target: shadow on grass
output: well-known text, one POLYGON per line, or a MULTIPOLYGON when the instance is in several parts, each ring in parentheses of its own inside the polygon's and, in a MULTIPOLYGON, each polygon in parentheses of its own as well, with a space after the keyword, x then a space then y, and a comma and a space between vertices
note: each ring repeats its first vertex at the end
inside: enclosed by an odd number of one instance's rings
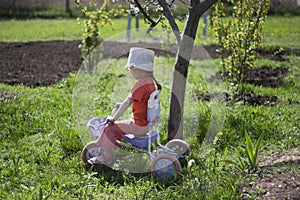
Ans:
POLYGON ((79 8, 72 8, 72 10, 68 11, 63 7, 45 8, 10 8, 0 7, 0 18, 3 19, 32 19, 36 18, 45 19, 68 18, 74 18, 81 17, 82 15, 79 8))
POLYGON ((132 183, 141 181, 142 180, 149 180, 155 184, 153 185, 159 186, 155 188, 158 190, 161 190, 169 187, 181 185, 182 183, 183 174, 180 174, 178 177, 174 178, 166 178, 154 177, 151 172, 139 173, 129 173, 122 171, 113 169, 105 165, 95 165, 91 166, 85 166, 86 170, 91 172, 95 172, 98 173, 94 176, 102 180, 104 180, 111 184, 115 184, 116 183, 119 185, 124 186, 127 181, 127 184, 129 179, 132 183))

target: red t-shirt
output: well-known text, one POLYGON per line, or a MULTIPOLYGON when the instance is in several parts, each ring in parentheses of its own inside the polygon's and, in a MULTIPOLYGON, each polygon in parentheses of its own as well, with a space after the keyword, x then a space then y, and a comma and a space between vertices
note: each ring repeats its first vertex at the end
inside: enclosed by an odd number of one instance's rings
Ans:
POLYGON ((133 99, 132 106, 132 111, 133 115, 132 117, 135 123, 136 124, 140 126, 147 126, 147 110, 148 100, 150 96, 151 93, 157 89, 155 80, 151 77, 147 77, 140 80, 135 84, 130 93, 128 97, 129 98, 133 99))

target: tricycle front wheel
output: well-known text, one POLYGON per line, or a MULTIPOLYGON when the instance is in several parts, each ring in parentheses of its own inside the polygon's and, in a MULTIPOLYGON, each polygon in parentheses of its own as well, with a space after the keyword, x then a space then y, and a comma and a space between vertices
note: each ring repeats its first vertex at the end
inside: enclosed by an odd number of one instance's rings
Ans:
MULTIPOLYGON (((91 142, 87 144, 86 144, 82 151, 82 159, 84 163, 86 166, 90 166, 90 163, 87 162, 92 158, 99 156, 104 156, 103 152, 104 150, 95 143, 97 142, 91 142)), ((112 167, 115 162, 115 155, 112 151, 109 159, 105 158, 105 161, 102 163, 100 164, 108 165, 106 166, 112 167)))
POLYGON ((82 159, 85 165, 88 165, 88 160, 94 157, 102 155, 101 154, 101 147, 99 147, 95 142, 91 142, 86 144, 82 151, 82 159))

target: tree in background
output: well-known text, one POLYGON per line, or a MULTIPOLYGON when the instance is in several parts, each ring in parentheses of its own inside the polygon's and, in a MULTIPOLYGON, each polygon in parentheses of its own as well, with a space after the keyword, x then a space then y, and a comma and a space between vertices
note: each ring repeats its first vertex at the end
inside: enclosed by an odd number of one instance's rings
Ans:
POLYGON ((184 102, 184 98, 186 87, 186 81, 188 74, 188 69, 194 43, 195 38, 197 33, 199 21, 201 16, 217 1, 215 0, 206 0, 202 1, 198 0, 190 0, 188 13, 184 29, 181 33, 172 14, 170 9, 170 5, 164 0, 159 0, 159 4, 163 9, 164 16, 167 18, 174 33, 177 39, 178 43, 178 50, 176 56, 176 60, 174 66, 173 79, 171 95, 170 106, 170 110, 168 124, 168 140, 175 138, 183 138, 183 118, 184 102))
POLYGON ((157 9, 155 10, 163 10, 162 15, 158 17, 158 20, 154 20, 147 12, 147 7, 142 6, 139 0, 134 0, 136 5, 149 23, 150 25, 148 31, 150 31, 160 22, 163 17, 167 19, 172 30, 177 40, 178 44, 178 48, 174 65, 173 79, 172 86, 170 104, 170 110, 168 124, 168 140, 176 138, 183 138, 183 118, 184 102, 184 98, 186 87, 186 79, 188 75, 188 69, 195 38, 197 33, 199 21, 204 12, 208 10, 217 0, 206 0, 202 1, 198 0, 190 0, 189 4, 185 4, 189 7, 188 11, 184 29, 182 32, 179 29, 174 16, 171 9, 175 1, 168 2, 165 0, 158 0, 157 9))

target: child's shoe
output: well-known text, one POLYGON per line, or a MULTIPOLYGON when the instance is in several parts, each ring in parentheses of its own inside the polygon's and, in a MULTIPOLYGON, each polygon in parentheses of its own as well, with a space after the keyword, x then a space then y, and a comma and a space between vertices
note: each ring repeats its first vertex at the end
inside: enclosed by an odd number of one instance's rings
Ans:
POLYGON ((105 158, 104 160, 103 156, 96 156, 92 158, 87 161, 89 164, 94 165, 98 165, 105 164, 105 158))

